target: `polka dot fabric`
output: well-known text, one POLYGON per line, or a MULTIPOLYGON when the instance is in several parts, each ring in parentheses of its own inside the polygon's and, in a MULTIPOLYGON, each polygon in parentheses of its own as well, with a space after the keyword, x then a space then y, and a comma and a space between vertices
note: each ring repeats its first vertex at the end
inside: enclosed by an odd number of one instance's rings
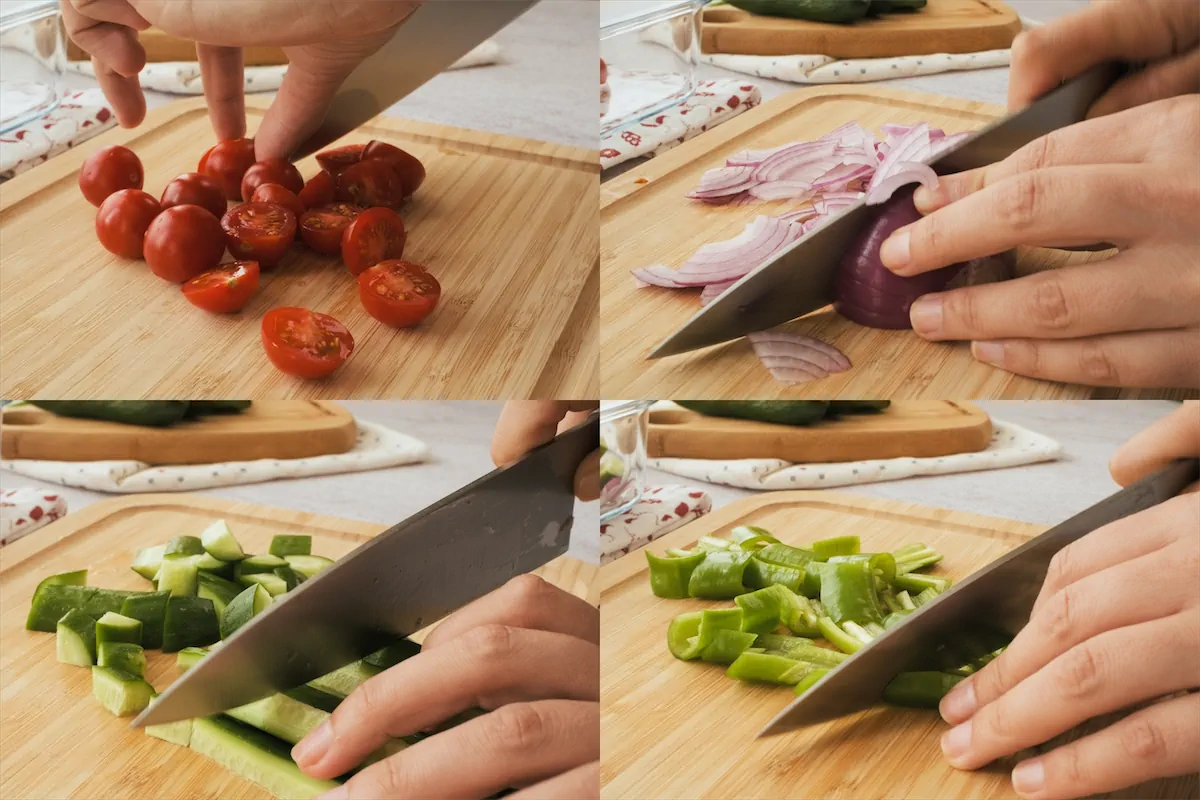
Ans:
POLYGON ((59 495, 31 488, 0 490, 0 547, 13 542, 63 516, 67 513, 67 504, 65 499, 59 495))

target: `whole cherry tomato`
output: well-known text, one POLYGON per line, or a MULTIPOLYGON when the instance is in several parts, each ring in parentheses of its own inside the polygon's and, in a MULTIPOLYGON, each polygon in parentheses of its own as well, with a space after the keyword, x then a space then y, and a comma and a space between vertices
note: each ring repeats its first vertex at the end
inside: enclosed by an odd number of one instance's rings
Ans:
POLYGON ((338 176, 336 197, 340 200, 367 207, 382 206, 393 208, 399 208, 406 198, 401 180, 389 163, 379 160, 363 160, 349 167, 338 176))
POLYGON ((304 181, 298 169, 291 163, 283 159, 271 159, 266 161, 258 162, 249 167, 242 178, 241 193, 243 199, 249 201, 258 186, 269 183, 278 184, 297 194, 303 189, 304 181))
POLYGON ((362 160, 377 160, 385 162, 391 166, 400 180, 403 188, 403 193, 405 197, 411 196, 424 181, 426 174, 424 166, 420 160, 406 151, 385 142, 373 140, 366 147, 362 155, 362 160))
POLYGON ((165 280, 181 283, 213 268, 219 263, 225 250, 225 237, 218 219, 207 210, 197 205, 177 205, 162 211, 150 225, 145 235, 144 256, 152 271, 165 280))
POLYGON ((260 273, 259 264, 253 261, 236 261, 222 264, 187 281, 181 287, 186 300, 204 310, 216 313, 233 313, 243 309, 258 289, 260 273))
POLYGON ((354 349, 354 340, 349 330, 332 316, 302 308, 284 307, 270 310, 263 318, 261 329, 262 341, 269 360, 281 371, 295 377, 311 379, 328 376, 345 362, 354 349))
POLYGON ((273 203, 287 208, 298 219, 306 211, 305 207, 296 194, 279 184, 269 183, 263 183, 255 190, 251 198, 251 202, 258 203, 273 203))
POLYGON ((329 149, 317 154, 316 159, 323 170, 327 171, 336 177, 349 166, 358 162, 361 158, 366 145, 360 144, 353 144, 329 149))
POLYGON ((342 236, 341 251, 343 262, 353 275, 358 275, 366 269, 386 259, 398 259, 402 256, 406 238, 406 232, 400 216, 390 209, 382 207, 373 207, 359 214, 346 228, 342 236))
POLYGON ((139 189, 143 188, 144 172, 139 157, 126 147, 115 145, 101 148, 86 159, 80 171, 78 181, 81 190, 87 200, 95 206, 100 206, 108 196, 122 189, 139 189))
POLYGON ((153 220, 161 211, 160 202, 147 193, 138 189, 122 189, 108 196, 100 206, 95 219, 95 227, 98 239, 107 250, 119 256, 132 259, 142 258, 144 237, 153 220))
POLYGON ((163 208, 188 204, 201 206, 218 218, 224 214, 227 208, 227 202, 221 185, 212 177, 199 173, 183 173, 167 184, 160 201, 163 208))
POLYGON ((396 327, 409 327, 418 324, 432 312, 440 299, 441 289, 437 281, 423 266, 400 260, 385 260, 367 269, 358 276, 359 297, 364 307, 371 316, 385 324, 396 327))
POLYGON ((307 209, 313 209, 333 202, 336 186, 334 177, 328 171, 322 170, 306 182, 298 197, 307 209))
POLYGON ((220 226, 225 232, 229 252, 236 258, 257 261, 263 270, 274 266, 283 257, 294 240, 297 228, 296 217, 284 206, 272 203, 251 202, 232 207, 221 219, 220 226))
POLYGON ((243 177, 248 169, 255 164, 254 143, 252 139, 239 139, 219 142, 203 155, 197 170, 217 180, 221 185, 227 200, 242 200, 241 187, 243 177))
POLYGON ((343 233, 352 220, 365 210, 363 207, 348 203, 333 203, 306 211, 299 220, 300 235, 305 244, 318 253, 331 256, 340 254, 343 233))

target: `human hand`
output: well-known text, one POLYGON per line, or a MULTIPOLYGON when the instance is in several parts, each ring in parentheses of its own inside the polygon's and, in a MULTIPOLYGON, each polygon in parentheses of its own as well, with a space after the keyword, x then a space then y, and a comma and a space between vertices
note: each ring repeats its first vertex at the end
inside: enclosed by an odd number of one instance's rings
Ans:
POLYGON ((1077 76, 1093 66, 1108 61, 1146 64, 1146 68, 1120 79, 1089 109, 1088 117, 1097 117, 1153 101, 1200 91, 1200 14, 1194 0, 1108 0, 1020 34, 1013 43, 1008 96, 1009 109, 1022 108, 1063 81, 1077 76))
POLYGON ((1200 456, 1200 401, 1186 401, 1175 411, 1141 431, 1119 448, 1110 461, 1110 472, 1114 480, 1121 486, 1128 486, 1164 468, 1175 459, 1200 456))
MULTIPOLYGON (((599 405, 595 402, 583 401, 508 401, 504 406, 493 437, 491 455, 495 465, 501 466, 515 461, 537 446, 552 440, 557 433, 580 423, 599 405)), ((575 494, 580 500, 591 501, 599 498, 599 450, 595 450, 587 456, 577 469, 575 477, 575 494)))
POLYGON ((1195 217, 1200 205, 1200 95, 1156 102, 1064 128, 1032 142, 995 165, 942 177, 936 190, 917 189, 913 200, 925 217, 893 233, 880 248, 881 261, 899 275, 911 275, 1024 245, 1055 246, 1112 242, 1120 252, 1107 260, 1051 270, 1009 281, 926 295, 912 305, 910 316, 915 332, 929 340, 971 340, 974 357, 1006 371, 1037 378, 1090 385, 1163 388, 1200 386, 1200 240, 1196 238, 1195 217))
POLYGON ((242 47, 254 45, 282 46, 290 64, 279 90, 255 137, 257 159, 286 158, 319 124, 342 82, 363 60, 383 46, 419 3, 396 0, 340 0, 336 3, 314 3, 303 0, 60 0, 68 36, 91 55, 97 79, 122 127, 136 127, 145 116, 145 101, 137 76, 145 64, 145 52, 134 33, 153 25, 173 36, 194 40, 213 127, 218 140, 242 138, 246 131, 242 47))
POLYGON ((389 739, 424 731, 463 711, 479 707, 489 712, 422 740, 356 774, 341 787, 323 796, 323 800, 426 798, 484 798, 506 788, 520 788, 509 800, 599 797, 599 609, 531 575, 522 575, 445 619, 426 636, 421 652, 364 683, 339 705, 330 718, 293 749, 293 759, 308 775, 329 780, 355 767, 389 739))

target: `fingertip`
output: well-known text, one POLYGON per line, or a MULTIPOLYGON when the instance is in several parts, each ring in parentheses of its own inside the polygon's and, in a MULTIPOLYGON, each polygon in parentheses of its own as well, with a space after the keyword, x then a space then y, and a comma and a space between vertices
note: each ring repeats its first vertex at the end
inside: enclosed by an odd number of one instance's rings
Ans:
POLYGON ((907 228, 901 228, 890 235, 880 246, 879 255, 880 260, 884 267, 898 274, 907 274, 911 259, 911 231, 907 228))
POLYGON ((932 189, 920 184, 914 193, 913 198, 914 205, 921 214, 928 214, 945 204, 945 191, 940 180, 938 186, 932 189))

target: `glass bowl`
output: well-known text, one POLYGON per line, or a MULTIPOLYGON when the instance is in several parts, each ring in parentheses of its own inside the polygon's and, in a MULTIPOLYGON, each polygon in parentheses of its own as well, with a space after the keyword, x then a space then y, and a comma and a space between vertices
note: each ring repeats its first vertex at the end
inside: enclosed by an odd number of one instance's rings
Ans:
POLYGON ((57 2, 41 0, 5 0, 0 6, 0 134, 4 134, 46 115, 57 107, 62 96, 66 48, 57 2))
POLYGON ((633 401, 629 402, 604 402, 601 406, 600 429, 601 445, 600 478, 601 482, 600 519, 606 521, 628 510, 640 500, 645 490, 646 450, 648 423, 648 410, 653 401, 633 401))

